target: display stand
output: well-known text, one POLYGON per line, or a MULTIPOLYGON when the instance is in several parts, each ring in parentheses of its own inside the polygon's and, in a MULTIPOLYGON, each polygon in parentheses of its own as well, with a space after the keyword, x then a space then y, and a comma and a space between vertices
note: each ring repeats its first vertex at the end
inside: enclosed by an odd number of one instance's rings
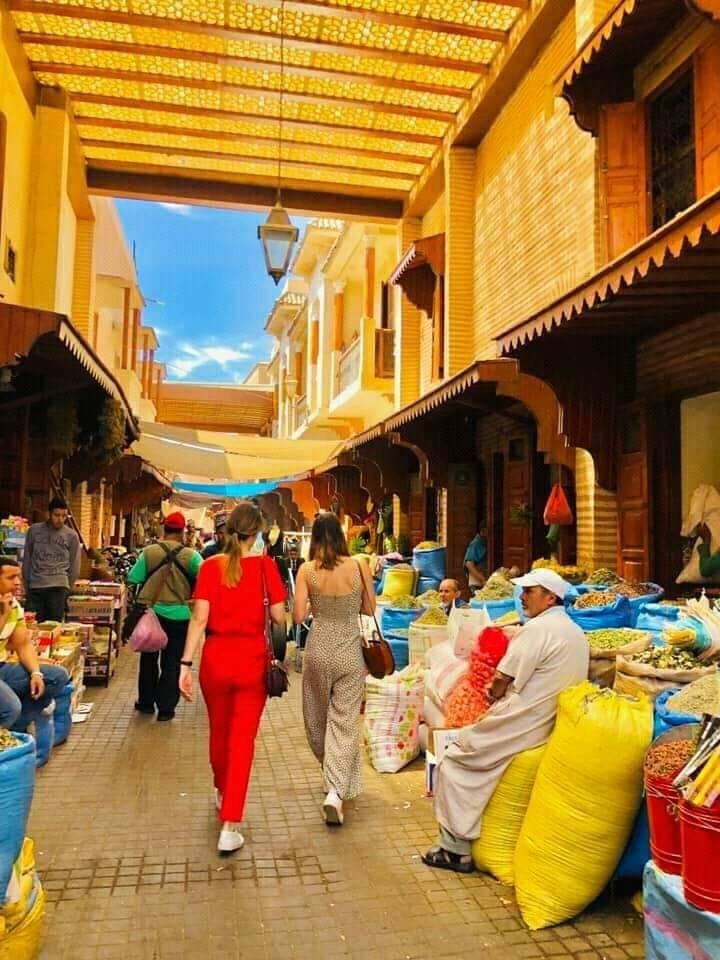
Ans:
POLYGON ((71 618, 85 624, 91 624, 93 628, 93 637, 85 656, 84 677, 85 684, 101 682, 107 687, 114 673, 122 635, 122 627, 126 611, 126 591, 123 585, 116 585, 114 596, 94 595, 95 591, 107 589, 107 585, 98 584, 87 587, 93 592, 88 595, 71 597, 68 602, 69 614, 71 618))

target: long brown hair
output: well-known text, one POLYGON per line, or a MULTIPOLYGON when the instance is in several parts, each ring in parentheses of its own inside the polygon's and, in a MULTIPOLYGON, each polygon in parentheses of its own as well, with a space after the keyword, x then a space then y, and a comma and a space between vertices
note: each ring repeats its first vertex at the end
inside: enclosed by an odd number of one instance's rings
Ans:
POLYGON ((310 561, 317 561, 322 569, 332 570, 337 566, 341 558, 350 556, 346 539, 341 525, 337 516, 331 512, 317 516, 313 524, 309 552, 310 561))
POLYGON ((239 502, 230 514, 226 525, 225 566, 223 580, 224 586, 235 587, 242 577, 242 544, 255 539, 258 533, 263 530, 263 520, 260 508, 250 500, 239 502))

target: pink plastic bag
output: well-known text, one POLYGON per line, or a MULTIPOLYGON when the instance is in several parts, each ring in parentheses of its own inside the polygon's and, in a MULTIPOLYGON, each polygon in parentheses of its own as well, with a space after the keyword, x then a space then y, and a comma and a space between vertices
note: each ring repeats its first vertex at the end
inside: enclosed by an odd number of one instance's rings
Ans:
POLYGON ((140 653, 152 653, 161 651, 167 646, 168 638, 160 623, 159 619, 150 607, 141 617, 131 635, 129 641, 132 651, 140 653))

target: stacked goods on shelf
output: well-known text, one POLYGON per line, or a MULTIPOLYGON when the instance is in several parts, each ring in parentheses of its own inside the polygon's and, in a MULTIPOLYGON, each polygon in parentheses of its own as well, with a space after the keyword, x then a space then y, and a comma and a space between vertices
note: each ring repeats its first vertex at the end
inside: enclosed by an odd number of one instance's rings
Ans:
POLYGON ((643 760, 652 736, 653 722, 652 707, 648 698, 625 698, 586 681, 563 692, 559 698, 556 725, 542 758, 517 845, 514 865, 517 900, 524 920, 532 930, 564 922, 582 912, 607 886, 628 840, 641 801, 643 760))
POLYGON ((34 960, 39 951, 45 903, 45 895, 36 870, 34 843, 26 836, 19 855, 14 865, 0 909, 0 960, 34 960))
POLYGON ((107 685, 115 672, 119 643, 126 604, 126 589, 124 585, 110 581, 102 582, 78 581, 75 586, 75 592, 68 600, 68 611, 71 618, 92 626, 92 631, 86 639, 84 680, 104 680, 107 685))
POLYGON ((5 553, 7 554, 16 553, 21 556, 25 546, 26 536, 29 529, 29 521, 23 517, 12 515, 0 521, 0 553, 5 553))

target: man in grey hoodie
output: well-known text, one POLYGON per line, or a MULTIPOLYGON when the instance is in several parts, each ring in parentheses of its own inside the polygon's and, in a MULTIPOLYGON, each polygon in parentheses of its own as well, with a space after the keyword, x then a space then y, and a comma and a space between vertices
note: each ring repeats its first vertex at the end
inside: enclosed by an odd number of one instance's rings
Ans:
POLYGON ((27 534, 23 561, 22 572, 26 590, 25 609, 36 613, 38 622, 63 620, 67 596, 80 572, 80 542, 76 533, 66 525, 68 514, 67 504, 58 497, 49 502, 47 522, 32 525, 27 534))

